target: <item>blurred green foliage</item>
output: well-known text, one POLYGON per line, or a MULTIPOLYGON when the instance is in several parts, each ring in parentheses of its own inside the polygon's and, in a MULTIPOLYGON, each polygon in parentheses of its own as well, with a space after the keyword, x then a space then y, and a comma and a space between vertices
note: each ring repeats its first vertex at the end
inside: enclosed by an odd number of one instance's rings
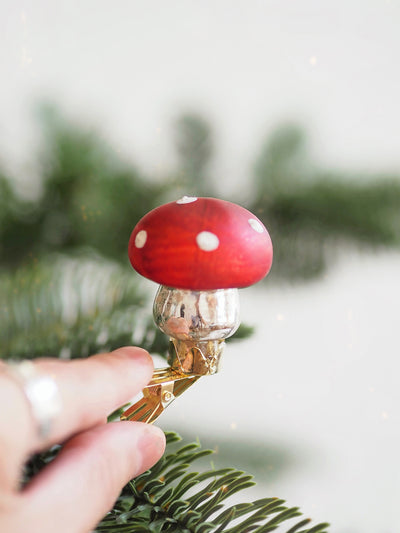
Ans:
POLYGON ((53 108, 43 107, 40 114, 44 138, 44 149, 40 159, 42 193, 36 201, 24 202, 13 193, 7 180, 3 179, 4 198, 8 211, 4 214, 0 230, 0 260, 2 264, 17 264, 30 254, 37 255, 57 250, 70 251, 82 246, 90 246, 105 256, 120 259, 124 254, 134 222, 162 201, 165 186, 152 182, 131 166, 121 161, 97 135, 64 121, 53 108))
MULTIPOLYGON (((205 119, 195 114, 187 114, 179 117, 174 126, 175 144, 179 159, 178 167, 160 180, 155 180, 125 161, 96 133, 65 120, 54 108, 43 106, 39 114, 43 137, 43 148, 39 160, 41 194, 34 201, 23 200, 14 192, 11 179, 0 171, 0 267, 14 267, 33 257, 41 257, 53 251, 68 253, 87 247, 103 256, 127 264, 126 249, 132 228, 145 213, 164 202, 184 194, 204 196, 216 195, 209 164, 215 150, 211 127, 205 119)), ((305 131, 298 126, 289 124, 278 127, 267 139, 247 180, 251 197, 246 206, 260 217, 269 229, 274 243, 274 262, 271 278, 307 279, 322 273, 344 241, 366 246, 398 246, 400 242, 400 176, 343 176, 319 168, 311 161, 305 131)), ((242 203, 231 190, 226 199, 242 203)))
POLYGON ((305 132, 296 125, 280 126, 267 140, 255 164, 255 184, 253 200, 249 207, 261 218, 269 230, 274 244, 274 259, 273 276, 288 279, 308 279, 321 274, 340 251, 340 244, 349 243, 374 249, 378 246, 400 246, 400 175, 344 175, 318 168, 310 159, 305 132))
MULTIPOLYGON (((82 356, 133 341, 155 352, 165 353, 166 339, 152 328, 147 290, 142 290, 142 280, 129 267, 126 250, 132 228, 145 213, 164 202, 182 195, 216 195, 209 167, 215 149, 211 125, 203 118, 191 113, 180 116, 174 125, 175 143, 179 161, 176 169, 160 180, 152 179, 124 160, 95 132, 65 120, 57 110, 49 106, 42 106, 38 115, 42 131, 43 145, 38 161, 40 179, 38 196, 33 200, 22 199, 13 189, 12 179, 0 172, 0 355, 20 357, 44 355, 49 353, 67 356, 82 356)), ((400 180, 398 176, 343 176, 320 169, 311 160, 305 132, 295 124, 279 126, 269 137, 261 149, 247 186, 253 195, 246 206, 260 217, 269 229, 274 243, 274 264, 270 278, 305 279, 321 274, 338 252, 342 242, 371 246, 398 246, 400 242, 400 180)), ((242 326, 235 338, 251 335, 251 328, 242 326)), ((228 199, 239 202, 232 193, 228 199)))
POLYGON ((150 313, 146 306, 148 297, 129 270, 94 253, 72 255, 50 254, 40 261, 33 261, 11 273, 5 272, 0 275, 0 357, 31 358, 52 354, 62 358, 85 357, 91 354, 114 349, 120 346, 135 343, 154 352, 163 353, 167 348, 167 338, 153 326, 150 313))

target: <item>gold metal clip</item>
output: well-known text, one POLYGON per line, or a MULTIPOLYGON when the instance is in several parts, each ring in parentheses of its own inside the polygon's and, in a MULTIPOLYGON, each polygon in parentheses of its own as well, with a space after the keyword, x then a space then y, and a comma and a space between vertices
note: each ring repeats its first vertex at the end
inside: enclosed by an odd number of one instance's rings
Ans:
POLYGON ((150 382, 143 390, 143 396, 139 401, 134 404, 121 415, 121 420, 129 420, 153 423, 168 406, 190 386, 199 379, 200 375, 190 375, 181 373, 169 367, 168 368, 156 369, 150 382))

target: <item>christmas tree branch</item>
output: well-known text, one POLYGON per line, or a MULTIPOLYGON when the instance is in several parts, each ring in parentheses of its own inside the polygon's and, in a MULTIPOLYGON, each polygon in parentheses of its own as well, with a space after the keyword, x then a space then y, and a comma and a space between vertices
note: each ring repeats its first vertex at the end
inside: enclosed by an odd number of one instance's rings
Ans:
MULTIPOLYGON (((213 453, 213 450, 202 450, 199 443, 191 443, 180 448, 172 453, 168 453, 170 446, 181 439, 176 433, 167 433, 167 453, 153 468, 129 483, 124 489, 114 508, 97 527, 95 531, 111 533, 124 531, 135 533, 144 531, 194 533, 244 533, 252 531, 262 533, 275 530, 282 524, 301 515, 297 507, 286 507, 283 500, 276 498, 265 498, 252 502, 227 506, 225 502, 232 495, 254 485, 253 477, 233 468, 213 469, 200 473, 189 470, 194 461, 213 453)), ((311 528, 301 529, 310 524, 310 519, 304 519, 291 526, 287 533, 322 533, 327 531, 328 524, 319 524, 311 528)))

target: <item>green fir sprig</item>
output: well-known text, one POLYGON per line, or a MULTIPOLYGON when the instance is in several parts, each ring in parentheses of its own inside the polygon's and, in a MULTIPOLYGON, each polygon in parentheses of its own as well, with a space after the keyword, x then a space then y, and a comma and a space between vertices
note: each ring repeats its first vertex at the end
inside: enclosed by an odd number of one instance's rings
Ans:
POLYGON ((136 344, 156 353, 164 353, 168 347, 166 337, 154 327, 151 317, 148 294, 130 268, 123 267, 119 264, 91 252, 73 255, 52 254, 39 261, 35 260, 13 272, 5 271, 0 276, 0 357, 18 359, 45 356, 56 356, 66 359, 86 356, 103 351, 109 351, 123 345, 136 344))
POLYGON ((199 442, 187 444, 171 452, 170 448, 181 439, 176 433, 166 433, 167 439, 167 451, 163 458, 151 469, 126 485, 114 507, 96 528, 97 532, 118 533, 166 532, 195 533, 245 533, 249 532, 264 533, 276 530, 283 524, 291 521, 287 533, 326 533, 328 525, 325 523, 310 527, 311 519, 292 520, 302 516, 297 507, 287 507, 282 499, 273 497, 260 499, 253 502, 229 505, 229 497, 254 485, 253 477, 235 468, 210 469, 199 473, 191 470, 194 461, 214 453, 212 450, 202 449, 199 442))

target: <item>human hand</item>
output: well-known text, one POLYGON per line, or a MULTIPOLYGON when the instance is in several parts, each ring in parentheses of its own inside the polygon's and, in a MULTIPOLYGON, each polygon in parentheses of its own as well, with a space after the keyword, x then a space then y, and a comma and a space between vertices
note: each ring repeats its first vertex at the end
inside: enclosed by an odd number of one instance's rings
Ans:
POLYGON ((38 424, 21 383, 10 373, 5 363, 0 363, 0 531, 7 533, 85 533, 90 532, 112 506, 124 485, 131 479, 151 467, 164 454, 165 440, 163 431, 153 426, 135 422, 118 422, 106 424, 107 415, 128 401, 144 387, 151 378, 153 367, 150 356, 143 349, 126 347, 113 352, 94 356, 84 360, 64 361, 52 359, 39 359, 33 362, 35 373, 52 377, 58 388, 57 399, 62 401, 59 415, 53 419, 48 435, 40 435, 38 424), (64 443, 57 457, 47 466, 23 489, 19 490, 20 475, 23 465, 31 454, 47 449, 57 443, 64 443))

